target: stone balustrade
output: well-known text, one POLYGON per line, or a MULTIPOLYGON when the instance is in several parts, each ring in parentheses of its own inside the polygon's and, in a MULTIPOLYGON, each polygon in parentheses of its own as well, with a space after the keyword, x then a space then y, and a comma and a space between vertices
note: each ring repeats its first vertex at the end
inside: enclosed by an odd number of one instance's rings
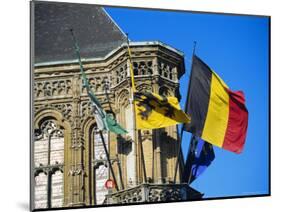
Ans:
POLYGON ((106 200, 105 198, 104 204, 127 204, 134 203, 155 202, 162 202, 183 201, 201 199, 203 196, 203 194, 197 191, 186 184, 141 184, 135 187, 123 190, 106 195, 106 200))

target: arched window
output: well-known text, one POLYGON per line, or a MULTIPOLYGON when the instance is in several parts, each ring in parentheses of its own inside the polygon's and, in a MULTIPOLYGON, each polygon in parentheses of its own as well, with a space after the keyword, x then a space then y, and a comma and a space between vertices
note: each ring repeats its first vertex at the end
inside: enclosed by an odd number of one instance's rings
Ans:
POLYGON ((121 172, 119 179, 119 185, 124 185, 126 189, 127 188, 133 186, 135 182, 136 176, 136 169, 135 162, 136 164, 135 152, 135 148, 134 144, 131 139, 133 138, 133 128, 134 130, 133 121, 132 106, 130 103, 130 98, 129 100, 130 95, 128 90, 123 90, 119 95, 118 101, 118 105, 120 109, 118 116, 119 123, 129 132, 126 136, 120 136, 116 139, 118 139, 117 145, 117 149, 119 156, 118 155, 120 162, 120 174, 121 172))
POLYGON ((62 171, 58 169, 59 170, 55 170, 52 174, 51 186, 52 190, 51 195, 51 207, 62 207, 63 205, 63 173, 62 171))
POLYGON ((35 195, 34 193, 35 199, 35 208, 47 208, 47 193, 48 189, 47 184, 47 173, 45 173, 42 171, 37 174, 39 175, 35 175, 35 195))
MULTIPOLYGON (((93 164, 94 184, 94 204, 96 205, 103 204, 105 197, 108 193, 108 191, 104 186, 106 181, 109 177, 109 172, 106 155, 105 153, 100 134, 96 129, 96 126, 94 126, 90 128, 90 132, 89 132, 91 136, 90 138, 90 142, 93 142, 93 153, 92 160, 93 164)), ((108 134, 107 132, 103 132, 103 138, 105 142, 107 148, 109 148, 108 145, 108 134)))
POLYGON ((62 207, 64 198, 63 185, 63 177, 64 155, 64 133, 62 128, 58 126, 55 120, 51 118, 48 118, 41 121, 39 125, 39 129, 35 129, 34 154, 34 162, 35 172, 34 176, 35 184, 34 188, 35 196, 34 194, 35 200, 34 204, 35 208, 43 208, 62 207))

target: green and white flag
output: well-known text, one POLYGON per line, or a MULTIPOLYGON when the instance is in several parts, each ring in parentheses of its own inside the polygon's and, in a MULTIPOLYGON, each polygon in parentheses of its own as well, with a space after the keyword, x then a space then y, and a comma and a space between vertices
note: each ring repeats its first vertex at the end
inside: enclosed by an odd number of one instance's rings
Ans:
POLYGON ((93 111, 95 119, 96 120, 98 129, 102 131, 103 130, 110 131, 117 134, 124 134, 128 133, 122 126, 118 124, 116 120, 110 115, 105 112, 102 107, 100 103, 90 88, 87 77, 86 77, 81 60, 79 48, 75 38, 72 29, 71 31, 75 44, 75 48, 79 63, 82 77, 83 79, 83 86, 86 88, 88 96, 89 96, 93 106, 93 111))
POLYGON ((87 90, 87 92, 91 100, 93 107, 93 111, 97 124, 98 129, 100 130, 104 130, 113 132, 117 134, 124 134, 129 133, 120 125, 119 125, 113 117, 105 112, 102 108, 101 104, 100 103, 93 93, 89 86, 87 79, 84 72, 82 72, 82 73, 84 84, 87 90))

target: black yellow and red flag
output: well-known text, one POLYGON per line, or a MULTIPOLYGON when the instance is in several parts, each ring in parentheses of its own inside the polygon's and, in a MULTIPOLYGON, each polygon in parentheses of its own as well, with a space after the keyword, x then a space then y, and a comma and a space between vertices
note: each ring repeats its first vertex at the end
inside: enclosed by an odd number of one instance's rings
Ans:
POLYGON ((245 103, 245 98, 242 91, 237 91, 235 92, 231 91, 221 78, 204 63, 201 59, 194 55, 190 79, 190 83, 188 92, 186 112, 191 115, 191 123, 185 125, 185 130, 190 132, 208 142, 214 145, 239 154, 243 149, 245 141, 248 124, 248 112, 245 103))

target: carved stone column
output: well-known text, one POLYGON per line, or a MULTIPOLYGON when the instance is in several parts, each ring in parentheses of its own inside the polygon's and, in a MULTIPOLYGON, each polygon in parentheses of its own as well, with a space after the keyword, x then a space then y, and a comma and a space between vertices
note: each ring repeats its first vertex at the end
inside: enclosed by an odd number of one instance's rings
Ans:
MULTIPOLYGON (((131 87, 130 89, 129 99, 130 105, 130 109, 131 109, 128 114, 125 115, 129 118, 127 118, 127 129, 129 133, 128 134, 131 138, 134 141, 131 143, 132 147, 131 150, 128 155, 127 158, 127 167, 129 167, 127 170, 127 177, 131 183, 129 183, 133 186, 135 186, 138 182, 137 183, 138 173, 137 169, 138 165, 138 161, 137 156, 138 158, 137 149, 137 140, 136 131, 135 114, 133 100, 133 95, 131 87)), ((131 77, 130 72, 130 62, 128 58, 127 63, 127 76, 131 77)), ((128 84, 131 85, 131 79, 129 79, 128 84)))
POLYGON ((159 75, 158 65, 158 61, 157 57, 154 57, 152 61, 153 75, 159 75))
POLYGON ((172 70, 172 79, 174 82, 178 82, 179 81, 178 78, 178 74, 177 67, 173 67, 172 70))
POLYGON ((69 199, 70 201, 69 206, 81 206, 85 205, 85 199, 84 178, 84 174, 85 174, 84 170, 83 157, 84 145, 83 136, 81 132, 80 101, 81 84, 80 82, 79 73, 73 77, 73 86, 72 84, 73 92, 73 116, 71 142, 71 164, 69 172, 69 175, 71 179, 70 186, 70 195, 69 199))

